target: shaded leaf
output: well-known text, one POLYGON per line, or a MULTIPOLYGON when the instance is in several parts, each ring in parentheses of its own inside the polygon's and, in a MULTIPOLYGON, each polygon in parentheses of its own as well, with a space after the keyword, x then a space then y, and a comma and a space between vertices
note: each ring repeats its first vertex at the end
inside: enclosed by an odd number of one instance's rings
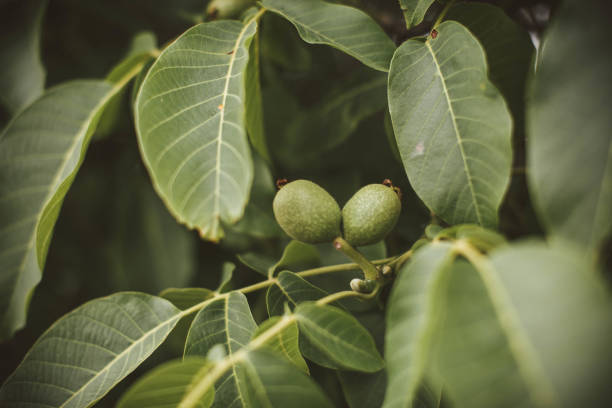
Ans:
POLYGON ((489 67, 489 77, 504 96, 512 112, 515 124, 515 130, 523 133, 526 82, 528 74, 533 69, 532 60, 535 49, 527 31, 516 23, 500 8, 492 5, 480 3, 459 3, 449 9, 446 18, 458 21, 471 31, 476 37, 484 49, 489 67))
POLYGON ((415 26, 422 22, 429 7, 433 4, 434 0, 399 0, 400 6, 404 15, 406 26, 410 28, 415 26))
POLYGON ((198 25, 187 31, 163 51, 146 76, 136 100, 135 119, 142 156, 158 193, 176 218, 190 228, 196 228, 204 239, 216 241, 223 237, 221 222, 232 224, 242 217, 249 193, 253 176, 252 160, 244 128, 245 69, 248 61, 248 46, 256 30, 256 21, 254 17, 244 25, 236 21, 217 21, 198 25))
MULTIPOLYGON (((257 326, 251 314, 250 308, 246 298, 241 292, 231 292, 226 296, 212 302, 199 311, 194 320, 189 331, 185 345, 185 356, 200 356, 205 357, 213 346, 222 343, 229 358, 250 341, 257 326)), ((231 371, 227 373, 218 381, 215 396, 214 407, 226 407, 232 404, 247 407, 246 386, 244 369, 234 364, 231 371)))
POLYGON ((414 190, 432 211, 449 223, 477 223, 484 226, 494 226, 497 222, 497 211, 509 182, 512 158, 511 143, 511 118, 503 98, 495 87, 487 78, 487 65, 482 47, 469 31, 456 22, 446 21, 437 28, 438 34, 434 40, 431 36, 425 41, 407 40, 395 53, 389 76, 389 106, 394 130, 406 172, 414 190))
POLYGON ((292 240, 287 245, 283 251, 281 258, 272 266, 268 269, 268 276, 273 277, 279 270, 286 269, 297 271, 312 268, 320 265, 320 261, 319 254, 315 246, 298 241, 292 240))
MULTIPOLYGON (((265 343, 263 347, 273 351, 281 356, 307 374, 309 373, 309 369, 300 352, 299 345, 299 332, 297 322, 293 322, 265 343)), ((256 331, 253 336, 254 339, 279 321, 280 317, 271 317, 271 318, 263 322, 256 331)))
POLYGON ((332 46, 352 56, 371 68, 381 71, 387 72, 391 58, 395 49, 395 45, 374 20, 360 10, 351 7, 329 3, 319 0, 303 0, 297 1, 273 0, 263 0, 262 3, 265 8, 282 16, 293 23, 302 39, 311 44, 324 44, 332 46))
POLYGON ((378 372, 372 373, 368 373, 345 371, 339 371, 338 376, 345 397, 350 408, 381 408, 385 392, 387 377, 386 370, 379 370, 378 372))
POLYGON ((148 295, 134 292, 125 292, 90 301, 61 318, 44 333, 31 348, 20 365, 0 389, 0 404, 4 407, 38 406, 59 407, 84 407, 89 406, 106 394, 113 386, 140 365, 166 338, 181 316, 178 309, 166 300, 148 295))
POLYGON ((0 136, 0 289, 0 308, 2 315, 0 326, 0 337, 6 337, 25 324, 26 310, 32 290, 40 280, 54 226, 66 194, 84 157, 89 141, 106 104, 141 67, 137 64, 122 81, 112 85, 107 82, 94 80, 74 81, 51 89, 12 120, 0 136))
POLYGON ((269 287, 266 296, 267 309, 270 316, 281 315, 284 313, 284 304, 287 302, 292 309, 301 302, 310 301, 315 301, 328 295, 328 293, 310 283, 298 275, 289 271, 281 271, 277 278, 276 284, 269 287))
POLYGON ((284 138, 285 142, 276 148, 281 152, 279 156, 284 166, 294 169, 298 169, 316 161, 321 154, 334 148, 346 141, 357 129, 360 123, 368 117, 384 109, 387 104, 386 91, 387 75, 365 68, 356 71, 341 81, 313 107, 300 113, 299 117, 288 125, 284 138))
POLYGON ((454 257, 451 244, 443 242, 426 246, 415 253, 414 258, 401 269, 390 298, 387 314, 387 329, 385 347, 388 381, 384 404, 384 408, 412 406, 416 398, 419 385, 422 381, 431 360, 432 347, 434 343, 433 337, 442 316, 440 301, 443 297, 454 257))
POLYGON ((178 308, 182 310, 185 310, 214 296, 214 292, 205 288, 169 288, 162 291, 159 295, 172 303, 178 308))
POLYGON ((590 249, 598 249, 612 230, 612 133, 612 118, 609 108, 612 104, 612 91, 608 75, 612 67, 612 56, 603 50, 609 48, 606 40, 612 33, 612 28, 599 7, 608 6, 602 1, 595 1, 592 6, 586 7, 576 2, 569 2, 559 10, 546 33, 541 50, 541 62, 529 88, 527 114, 528 146, 528 160, 527 173, 531 194, 540 219, 549 232, 590 249))
POLYGON ((250 142, 254 149, 268 162, 270 161, 270 155, 268 150, 264 127, 263 116, 263 104, 261 91, 260 74, 260 55, 259 34, 256 33, 249 48, 249 60, 245 72, 245 94, 246 126, 250 142))
POLYGON ((298 320, 300 331, 320 353, 324 355, 331 361, 346 369, 359 371, 372 372, 380 370, 385 365, 378 352, 370 334, 353 316, 334 306, 321 305, 311 302, 306 302, 296 306, 295 313, 298 320))
MULTIPOLYGON (((208 363, 205 358, 195 357, 190 357, 183 360, 174 360, 159 366, 140 379, 122 396, 117 405, 118 408, 137 408, 146 407, 151 408, 160 407, 177 406, 181 401, 183 396, 189 388, 191 382, 208 363)), ((211 388, 199 402, 195 407, 202 408, 207 408, 211 406, 214 398, 214 389, 211 388)))
POLYGON ((43 93, 46 73, 40 57, 40 37, 41 25, 45 9, 47 4, 47 0, 14 0, 2 2, 0 6, 0 61, 3 61, 3 67, 0 73, 0 101, 12 116, 31 103, 43 93))
POLYGON ((438 371, 444 382, 444 391, 456 407, 529 406, 573 407, 578 406, 603 407, 608 405, 610 391, 608 380, 612 374, 612 354, 609 347, 612 337, 611 301, 609 294, 589 265, 568 248, 551 248, 539 243, 523 243, 495 251, 489 260, 475 253, 469 256, 474 266, 458 260, 449 276, 448 290, 445 296, 445 324, 439 335, 438 371))

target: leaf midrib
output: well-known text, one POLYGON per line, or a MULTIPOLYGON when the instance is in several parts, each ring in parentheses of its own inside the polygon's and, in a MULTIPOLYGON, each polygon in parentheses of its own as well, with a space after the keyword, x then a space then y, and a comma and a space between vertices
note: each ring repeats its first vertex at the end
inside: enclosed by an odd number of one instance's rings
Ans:
MULTIPOLYGON (((182 315, 180 312, 170 318, 160 323, 151 330, 134 342, 124 350, 118 354, 94 376, 74 392, 72 396, 62 403, 58 408, 63 408, 77 395, 81 395, 81 391, 87 387, 92 382, 100 377, 102 373, 106 372, 112 365, 126 354, 130 352, 136 345, 140 345, 150 336, 156 333, 164 326, 170 324, 174 320, 178 320, 182 315)), ((125 377, 122 377, 115 381, 110 388, 112 388, 125 377)))
POLYGON ((457 126, 456 117, 445 79, 442 73, 441 68, 434 51, 430 44, 429 39, 425 41, 425 43, 431 55, 441 82, 446 100, 448 105, 453 125, 461 155, 472 200, 477 218, 480 225, 484 225, 482 219, 476 197, 472 179, 467 163, 465 152, 463 148, 461 135, 457 126))

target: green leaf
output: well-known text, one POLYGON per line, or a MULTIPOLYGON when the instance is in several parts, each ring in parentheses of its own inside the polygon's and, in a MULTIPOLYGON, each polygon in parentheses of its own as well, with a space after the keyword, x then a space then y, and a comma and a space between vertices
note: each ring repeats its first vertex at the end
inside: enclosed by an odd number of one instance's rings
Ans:
POLYGON ((136 292, 123 292, 88 302, 58 320, 37 340, 13 374, 7 379, 0 390, 0 404, 4 407, 38 406, 55 407, 88 407, 103 396, 121 380, 142 363, 166 338, 181 316, 178 309, 164 299, 136 292))
POLYGON ((5 338, 25 324, 27 306, 33 289, 40 280, 54 226, 66 194, 84 158, 90 138, 107 103, 142 66, 136 65, 122 81, 112 85, 107 82, 94 80, 73 81, 46 91, 44 95, 24 110, 9 123, 0 137, 0 300, 1 319, 0 326, 0 338, 5 338))
POLYGON ((477 223, 484 226, 495 226, 497 222, 497 211, 509 182, 512 158, 511 143, 511 118, 501 94, 487 78, 487 65, 482 47, 468 30, 456 22, 448 21, 440 25, 435 39, 430 36, 426 41, 408 40, 395 52, 389 76, 389 105, 393 126, 405 169, 412 186, 418 195, 433 212, 449 223, 477 223))
POLYGON ((245 94, 246 126, 250 142, 255 150, 268 162, 270 161, 270 156, 267 145, 267 141, 265 136, 263 116, 263 103, 261 91, 260 72, 260 55, 259 34, 256 33, 249 48, 249 59, 245 73, 245 94))
MULTIPOLYGON (((299 332, 297 323, 293 322, 266 342, 263 347, 273 351, 292 363, 302 371, 309 375, 309 369, 300 352, 299 345, 299 332)), ((252 337, 255 338, 267 330, 279 321, 280 317, 271 317, 271 318, 263 322, 256 331, 252 337)))
POLYGON ((434 0, 399 0, 400 6, 404 15, 406 25, 408 28, 412 28, 422 22, 429 7, 433 4, 434 0))
POLYGON ((3 61, 3 67, 0 73, 0 102, 12 116, 31 103, 43 93, 46 73, 40 57, 40 31, 47 0, 34 0, 26 1, 14 0, 12 1, 4 1, 0 7, 0 61, 3 61))
POLYGON ((162 291, 159 295, 172 303, 178 308, 182 310, 185 310, 214 296, 214 292, 205 288, 169 288, 162 291))
MULTIPOLYGON (((192 324, 185 345, 185 356, 206 356, 212 347, 217 344, 223 344, 227 355, 231 356, 250 341, 257 327, 250 310, 246 297, 241 292, 231 292, 226 296, 212 302, 199 311, 192 324)), ((242 368, 234 365, 231 371, 218 381, 213 407, 225 407, 235 403, 245 407, 247 401, 244 396, 246 391, 245 374, 242 368)))
POLYGON ((292 240, 287 245, 283 251, 281 258, 272 266, 268 269, 268 276, 272 277, 280 270, 287 269, 297 271, 316 267, 320 265, 320 259, 319 254, 315 246, 298 241, 292 240))
POLYGON ((266 296, 267 309, 270 316, 281 315, 284 313, 284 304, 287 302, 292 309, 301 302, 310 301, 315 301, 328 295, 328 293, 310 283, 298 275, 289 271, 283 271, 277 276, 276 284, 269 287, 266 296))
POLYGON ((242 217, 248 198, 253 176, 252 160, 244 128, 245 69, 248 61, 248 46, 256 30, 256 17, 243 25, 236 21, 218 21, 198 25, 187 31, 162 52, 147 74, 137 97, 135 119, 142 156, 158 193, 176 218, 190 228, 196 228, 204 239, 216 241, 223 237, 221 222, 232 224, 242 217))
POLYGON ((605 14, 596 6, 586 7, 575 2, 568 2, 555 16, 545 36, 541 51, 541 63, 530 84, 527 113, 528 147, 527 173, 530 191, 540 218, 546 229, 553 234, 591 249, 599 248, 612 229, 612 119, 609 108, 612 104, 612 89, 610 85, 609 74, 612 67, 612 56, 603 50, 608 48, 607 38, 612 34, 612 29, 605 14))
POLYGON ((384 363, 369 332, 350 314, 336 307, 327 305, 319 305, 313 302, 306 302, 297 306, 295 312, 300 330, 313 346, 317 347, 319 352, 323 354, 329 359, 345 369, 368 372, 374 372, 383 368, 384 363))
MULTIPOLYGON (((183 360, 174 360, 159 366, 140 379, 122 396, 117 405, 118 408, 139 408, 146 407, 150 408, 176 406, 181 402, 183 396, 188 390, 192 379, 196 379, 199 372, 209 363, 204 359, 200 357, 190 357, 183 360)), ((207 408, 211 406, 214 398, 214 389, 211 388, 199 402, 195 407, 202 408, 207 408)))
POLYGON ((293 365, 279 358, 264 351, 250 351, 245 357, 241 365, 245 370, 248 376, 253 399, 247 407, 265 407, 282 408, 286 407, 305 408, 317 407, 328 408, 334 407, 316 383, 293 365))
POLYGON ((299 115, 296 120, 290 123, 284 136, 286 142, 277 148, 280 152, 279 157, 287 168, 299 169, 317 160, 320 155, 336 147, 344 142, 355 132, 362 121, 385 108, 387 104, 386 89, 387 75, 365 68, 356 71, 341 81, 313 107, 299 115))
POLYGON ((444 296, 445 286, 455 255, 452 250, 452 244, 442 242, 437 244, 430 244, 416 252, 413 259, 402 268, 392 290, 387 313, 387 329, 385 341, 385 350, 388 378, 387 389, 384 404, 385 408, 410 406, 415 401, 419 385, 423 379, 430 360, 434 338, 441 315, 440 299, 444 296))
POLYGON ((445 325, 437 335, 440 344, 437 359, 438 370, 444 382, 444 392, 456 407, 531 406, 544 407, 608 406, 609 379, 612 374, 612 353, 609 346, 612 341, 611 299, 607 290, 587 262, 567 248, 551 248, 539 243, 523 243, 495 251, 490 261, 475 251, 466 254, 474 266, 464 261, 458 261, 449 275, 448 291, 443 297, 445 303, 445 325))
POLYGON ((524 129, 525 94, 527 77, 533 66, 532 62, 534 51, 535 51, 528 32, 516 23, 499 7, 481 3, 459 3, 449 9, 446 18, 458 21, 471 31, 476 37, 484 49, 488 63, 490 79, 498 88, 504 96, 512 112, 515 124, 514 128, 522 133, 524 129))
POLYGON ((374 20, 360 10, 351 7, 329 3, 319 0, 303 0, 297 1, 275 0, 263 0, 262 3, 265 8, 282 16, 291 22, 295 27, 303 40, 311 44, 325 44, 336 48, 352 56, 371 68, 385 72, 389 71, 389 65, 395 46, 391 40, 377 24, 374 20))
POLYGON ((236 268, 235 264, 231 262, 224 262, 222 268, 221 280, 218 287, 216 291, 219 293, 229 292, 232 287, 232 282, 233 274, 236 268))

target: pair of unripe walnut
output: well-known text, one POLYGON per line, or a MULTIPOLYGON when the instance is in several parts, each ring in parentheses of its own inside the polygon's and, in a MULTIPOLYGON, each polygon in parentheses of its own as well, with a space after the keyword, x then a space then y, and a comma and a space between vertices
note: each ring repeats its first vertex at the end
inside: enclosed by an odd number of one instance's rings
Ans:
POLYGON ((343 237, 351 246, 361 246, 375 243, 383 239, 394 227, 399 217, 401 206, 398 190, 389 183, 381 184, 370 184, 357 191, 349 200, 341 210, 335 199, 323 188, 308 180, 296 180, 281 187, 275 197, 273 204, 274 215, 281 228, 291 237, 296 240, 312 244, 317 243, 332 242, 336 237, 343 237))

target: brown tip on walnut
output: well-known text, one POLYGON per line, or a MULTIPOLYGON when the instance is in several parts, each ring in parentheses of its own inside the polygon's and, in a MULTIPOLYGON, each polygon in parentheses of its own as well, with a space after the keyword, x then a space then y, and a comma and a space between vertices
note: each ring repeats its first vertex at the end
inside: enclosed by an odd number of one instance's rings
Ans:
POLYGON ((383 180, 382 184, 388 187, 393 188, 393 185, 391 180, 387 178, 383 180))
POLYGON ((276 186, 279 190, 284 186, 287 184, 288 184, 288 180, 286 178, 276 179, 276 186))

